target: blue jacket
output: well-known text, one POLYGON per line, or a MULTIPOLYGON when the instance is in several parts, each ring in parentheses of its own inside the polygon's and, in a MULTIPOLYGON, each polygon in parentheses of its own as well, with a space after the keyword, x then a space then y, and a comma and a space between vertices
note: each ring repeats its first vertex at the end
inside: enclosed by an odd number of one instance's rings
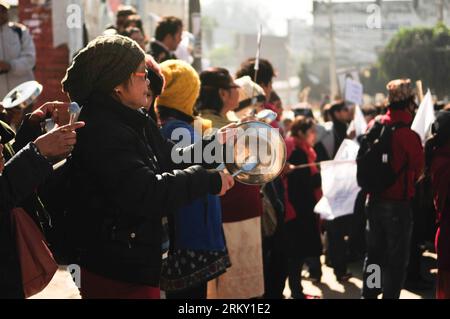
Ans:
MULTIPOLYGON (((215 250, 221 251, 225 250, 225 244, 222 226, 222 216, 220 200, 218 196, 214 195, 209 195, 196 200, 178 210, 175 214, 174 222, 175 226, 174 235, 174 249, 215 250)), ((182 128, 188 130, 191 140, 186 142, 190 144, 201 139, 192 126, 183 121, 172 119, 165 123, 161 128, 161 132, 164 137, 178 143, 177 136, 172 137, 172 132, 176 129, 182 128)))

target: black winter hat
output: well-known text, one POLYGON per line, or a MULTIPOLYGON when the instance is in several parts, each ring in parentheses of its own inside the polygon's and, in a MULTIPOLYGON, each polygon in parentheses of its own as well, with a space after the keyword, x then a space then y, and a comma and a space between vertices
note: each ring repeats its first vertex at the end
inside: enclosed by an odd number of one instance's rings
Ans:
POLYGON ((132 73, 136 71, 140 63, 144 62, 145 54, 136 42, 126 37, 118 35, 110 35, 106 36, 100 36, 92 41, 76 55, 63 80, 62 81, 63 91, 69 95, 71 101, 76 102, 82 105, 89 97, 93 92, 99 92, 107 94, 111 94, 115 87, 129 79, 132 73))

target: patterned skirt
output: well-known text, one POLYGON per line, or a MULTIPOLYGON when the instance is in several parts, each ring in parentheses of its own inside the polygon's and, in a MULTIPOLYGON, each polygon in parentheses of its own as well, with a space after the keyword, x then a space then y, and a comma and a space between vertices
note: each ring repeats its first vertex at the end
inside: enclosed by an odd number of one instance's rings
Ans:
POLYGON ((227 251, 204 251, 179 249, 169 253, 168 257, 162 261, 162 265, 161 284, 160 282, 161 290, 170 292, 179 291, 193 287, 206 282, 219 276, 225 272, 231 265, 229 256, 227 251))

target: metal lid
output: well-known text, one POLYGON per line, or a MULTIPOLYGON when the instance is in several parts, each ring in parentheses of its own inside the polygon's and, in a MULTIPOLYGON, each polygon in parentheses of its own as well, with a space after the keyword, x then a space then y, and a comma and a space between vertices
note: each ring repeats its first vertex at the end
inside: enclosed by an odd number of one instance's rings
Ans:
POLYGON ((225 165, 230 174, 238 173, 235 177, 236 180, 244 184, 253 185, 261 185, 269 182, 275 179, 282 171, 286 162, 286 144, 278 129, 272 127, 266 123, 254 121, 239 124, 237 135, 234 143, 226 145, 225 165), (254 160, 256 158, 258 164, 250 172, 243 169, 250 159, 254 160))
POLYGON ((16 87, 6 95, 2 102, 4 108, 9 109, 17 107, 24 109, 33 103, 36 98, 42 93, 43 87, 41 84, 36 81, 29 81, 24 83, 23 83, 16 87))

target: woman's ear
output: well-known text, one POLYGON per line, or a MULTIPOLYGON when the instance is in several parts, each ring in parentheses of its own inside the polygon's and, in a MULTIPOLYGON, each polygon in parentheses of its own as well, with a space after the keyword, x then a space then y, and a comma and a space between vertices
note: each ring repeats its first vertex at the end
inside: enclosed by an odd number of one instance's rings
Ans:
POLYGON ((221 99, 224 100, 226 98, 227 94, 227 90, 220 88, 218 92, 221 99))
POLYGON ((116 86, 114 89, 114 94, 118 95, 122 95, 121 94, 123 90, 122 85, 118 85, 120 86, 116 86))

